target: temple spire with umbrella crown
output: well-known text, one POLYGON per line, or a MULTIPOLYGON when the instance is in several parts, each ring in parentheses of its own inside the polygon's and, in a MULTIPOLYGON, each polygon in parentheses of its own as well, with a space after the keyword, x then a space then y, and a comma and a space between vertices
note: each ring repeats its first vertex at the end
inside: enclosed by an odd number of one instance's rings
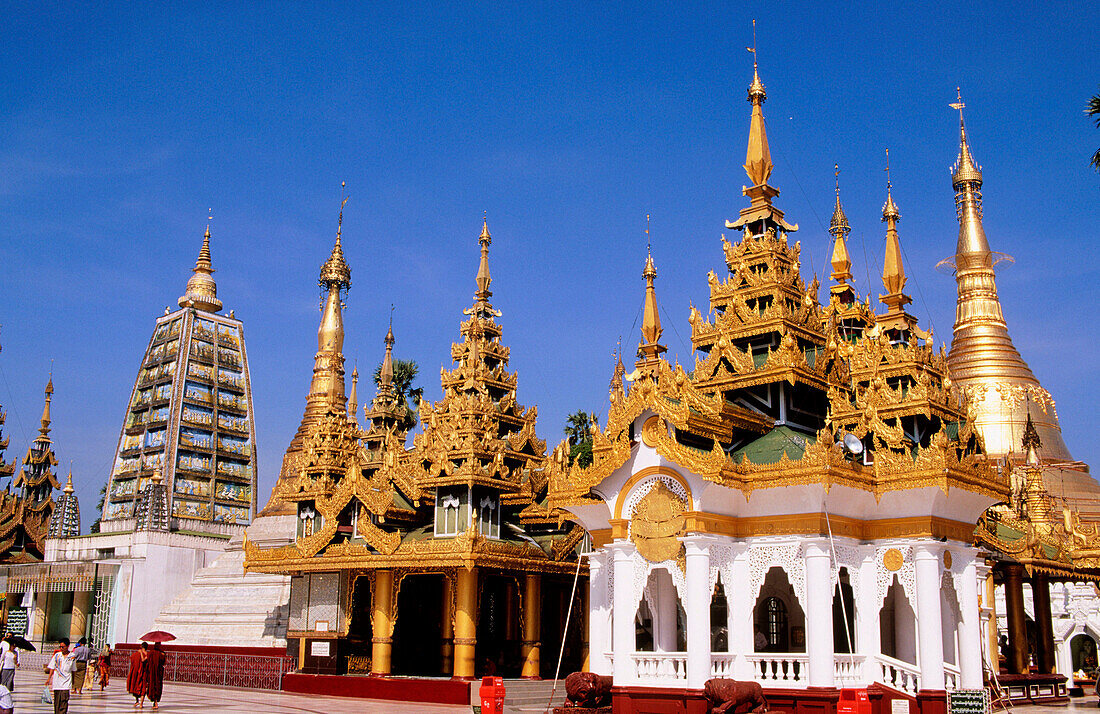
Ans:
POLYGON ((855 292, 849 281, 854 278, 851 271, 852 263, 846 244, 846 239, 851 230, 848 220, 841 204, 839 184, 839 167, 836 163, 834 167, 836 180, 836 197, 834 211, 830 221, 829 233, 833 236, 834 242, 830 263, 832 267, 831 279, 836 283, 830 288, 830 293, 843 303, 851 303, 855 298, 855 292))
MULTIPOLYGON (((1069 461, 1071 457, 1063 441, 1053 399, 1041 385, 1012 343, 999 299, 993 266, 1004 257, 991 251, 982 222, 982 173, 972 155, 962 110, 965 106, 957 92, 957 101, 949 106, 959 111, 959 154, 952 175, 959 231, 955 256, 943 263, 954 268, 958 292, 953 338, 948 359, 953 382, 970 395, 976 426, 983 437, 986 453, 995 458, 1013 453, 1019 458, 1020 439, 1026 426, 1028 402, 1038 405, 1042 411, 1035 414, 1034 425, 1044 444, 1044 458, 1069 461)), ((1095 482, 1089 479, 1091 491, 1096 492, 1095 482)))
POLYGON ((358 377, 357 367, 354 367, 352 375, 352 385, 348 399, 347 406, 348 421, 354 424, 358 424, 357 410, 358 408, 357 389, 358 377))
POLYGON ((657 358, 667 348, 657 343, 663 331, 661 324, 654 283, 657 274, 649 243, 649 215, 647 215, 647 225, 646 229, 647 243, 647 260, 642 274, 646 284, 641 332, 642 340, 638 348, 639 364, 647 363, 657 358))
POLYGON ((52 396, 54 392, 52 381, 52 372, 45 388, 45 393, 44 405, 41 417, 39 432, 42 437, 48 439, 51 423, 51 408, 52 396))
MULTIPOLYGON (((212 266, 210 250, 210 226, 208 222, 192 277, 187 282, 184 295, 179 298, 178 303, 180 307, 190 307, 207 312, 216 313, 222 309, 222 303, 217 297, 217 287, 213 277, 214 270, 212 266)), ((212 215, 208 218, 212 220, 212 215)))
POLYGON ((879 297, 887 308, 887 312, 879 318, 878 323, 893 339, 907 343, 912 334, 927 341, 932 336, 919 328, 915 317, 906 312, 906 307, 913 301, 904 291, 906 280, 903 258, 897 225, 901 217, 898 209, 892 197, 892 186, 889 170, 889 153, 887 148, 886 158, 887 186, 887 198, 882 211, 882 221, 887 224, 886 243, 882 279, 886 294, 879 297))
POLYGON ((50 517, 48 532, 50 538, 67 538, 80 536, 80 525, 79 504, 72 481, 72 470, 71 463, 67 481, 50 517))
POLYGON ((753 24, 753 47, 745 48, 753 54, 753 79, 748 89, 748 100, 752 105, 749 136, 743 168, 751 182, 750 186, 742 187, 742 194, 750 198, 750 205, 742 209, 736 221, 727 221, 726 226, 731 229, 749 226, 755 233, 764 233, 770 225, 791 232, 798 230, 797 225, 787 224, 783 218, 783 212, 773 206, 771 202, 780 192, 768 184, 774 165, 771 158, 762 107, 766 97, 765 88, 760 79, 758 69, 754 19, 753 24))

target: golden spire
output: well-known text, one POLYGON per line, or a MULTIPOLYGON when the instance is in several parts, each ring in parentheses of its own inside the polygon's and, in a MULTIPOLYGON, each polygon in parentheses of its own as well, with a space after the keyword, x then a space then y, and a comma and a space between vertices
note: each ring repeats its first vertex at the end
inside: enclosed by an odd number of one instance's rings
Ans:
POLYGON ((647 260, 642 274, 646 282, 646 288, 643 313, 643 321, 641 329, 642 339, 638 349, 638 354, 643 362, 653 359, 666 350, 658 341, 663 331, 661 325, 654 283, 657 273, 651 253, 651 249, 649 241, 649 221, 650 217, 647 213, 646 235, 647 239, 647 260))
POLYGON ((1043 406, 1033 425, 1045 445, 1044 457, 1056 460, 1072 460, 1061 434, 1052 398, 1040 384, 1013 344, 1006 325, 996 286, 994 267, 996 263, 982 224, 982 174, 972 156, 962 113, 964 105, 957 89, 957 101, 948 106, 959 111, 959 155, 952 174, 959 231, 955 257, 943 263, 953 264, 958 294, 953 336, 948 362, 953 382, 970 394, 975 426, 983 438, 986 453, 993 458, 1019 453, 1020 436, 1026 427, 1026 405, 1029 400, 1043 406), (1009 394, 1028 397, 1023 400, 1009 394))
POLYGON ((380 382, 382 387, 388 390, 392 388, 393 376, 393 365, 392 350, 395 340, 392 329, 392 318, 393 308, 391 305, 391 310, 390 321, 388 331, 384 340, 386 350, 380 373, 380 382))
POLYGON ((753 55, 753 80, 748 90, 748 99, 752 104, 752 111, 749 137, 744 168, 753 186, 766 184, 773 169, 765 128, 762 105, 766 98, 766 92, 758 73, 755 24, 755 18, 753 24, 753 47, 747 48, 753 55))
POLYGON ((626 373, 625 367, 622 360, 621 336, 614 354, 616 358, 616 363, 613 372, 613 376, 609 386, 609 391, 613 393, 622 392, 624 388, 623 378, 626 373))
POLYGON ((72 482, 72 463, 70 460, 70 465, 67 482, 63 490, 64 494, 71 494, 75 491, 72 482))
POLYGON ((1039 465, 1038 449, 1043 445, 1034 424, 1029 407, 1027 414, 1027 419, 1022 440, 1022 445, 1025 451, 1027 464, 1035 466, 1039 465))
POLYGON ((846 244, 846 237, 852 231, 841 204, 839 186, 839 167, 836 163, 834 167, 836 180, 835 190, 836 194, 835 207, 830 223, 829 233, 834 237, 834 243, 831 261, 833 270, 831 278, 841 285, 836 286, 846 288, 839 291, 833 289, 833 293, 851 291, 845 284, 854 277, 851 272, 852 263, 846 244))
POLYGON ((888 295, 883 299, 885 304, 894 309, 898 309, 910 300, 901 293, 906 281, 899 236, 897 229, 897 224, 901 217, 899 212, 892 198, 892 187, 889 171, 889 156, 888 148, 886 153, 887 191, 887 198, 883 208, 882 221, 887 223, 886 246, 882 279, 888 295), (900 304, 892 305, 888 300, 900 304))
POLYGON ((752 105, 750 128, 745 161, 743 166, 752 185, 742 188, 742 194, 750 198, 750 206, 742 209, 737 220, 725 222, 728 229, 739 228, 761 221, 758 232, 765 233, 768 219, 777 227, 792 232, 797 230, 797 225, 789 225, 783 219, 783 212, 771 205, 771 201, 780 192, 767 184, 773 168, 762 109, 762 105, 766 98, 766 90, 759 77, 755 33, 755 20, 753 20, 753 46, 745 48, 753 54, 753 79, 748 89, 748 100, 752 105))
MULTIPOLYGON (((222 303, 217 297, 216 283, 211 275, 215 272, 212 266, 210 250, 210 224, 208 223, 197 260, 194 268, 192 277, 188 280, 184 295, 179 298, 178 303, 181 308, 192 307, 198 310, 215 313, 222 309, 222 303)), ((212 213, 207 218, 212 221, 212 213)))
POLYGON ((352 385, 347 404, 347 411, 349 422, 353 423, 357 423, 357 411, 358 407, 357 394, 357 390, 358 376, 357 367, 354 366, 352 376, 352 385))
POLYGON ((491 278, 488 261, 488 249, 491 243, 491 236, 487 227, 487 211, 483 219, 483 228, 479 238, 479 243, 481 247, 481 255, 479 267, 476 278, 476 282, 478 289, 475 296, 478 301, 488 301, 492 294, 489 289, 491 282, 491 278))
POLYGON ((52 382, 52 371, 45 389, 45 394, 44 405, 40 422, 41 424, 39 431, 40 433, 40 438, 48 438, 51 422, 51 403, 54 390, 52 382))
MULTIPOLYGON (((342 200, 338 218, 338 228, 335 242, 330 256, 326 262, 322 265, 319 278, 319 286, 323 289, 330 290, 334 287, 339 290, 348 290, 351 286, 351 272, 344 258, 342 250, 342 213, 350 196, 345 195, 342 200)), ((341 182, 342 189, 346 187, 346 182, 341 182)))

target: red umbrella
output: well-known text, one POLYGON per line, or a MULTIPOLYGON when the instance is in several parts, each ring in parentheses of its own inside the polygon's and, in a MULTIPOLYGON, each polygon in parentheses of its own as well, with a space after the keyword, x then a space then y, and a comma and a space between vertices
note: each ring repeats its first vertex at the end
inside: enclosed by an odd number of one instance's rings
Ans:
POLYGON ((176 637, 170 633, 158 630, 149 632, 143 635, 139 639, 139 641, 156 643, 163 642, 168 642, 176 639, 176 637))

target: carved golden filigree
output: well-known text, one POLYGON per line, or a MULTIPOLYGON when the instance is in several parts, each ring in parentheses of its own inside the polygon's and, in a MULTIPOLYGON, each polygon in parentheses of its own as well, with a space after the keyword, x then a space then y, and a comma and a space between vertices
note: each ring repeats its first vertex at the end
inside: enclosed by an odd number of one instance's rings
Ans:
POLYGON ((650 562, 662 562, 670 560, 679 560, 684 547, 680 538, 685 533, 686 525, 685 513, 686 505, 680 497, 671 491, 663 481, 658 480, 653 482, 653 486, 638 503, 631 518, 630 538, 641 555, 650 562))

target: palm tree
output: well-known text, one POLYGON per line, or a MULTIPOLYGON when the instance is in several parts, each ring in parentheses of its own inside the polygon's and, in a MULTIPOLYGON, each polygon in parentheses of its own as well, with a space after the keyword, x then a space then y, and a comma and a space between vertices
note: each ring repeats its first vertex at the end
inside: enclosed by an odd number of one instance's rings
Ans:
POLYGON ((571 465, 576 461, 580 467, 586 467, 592 463, 592 444, 591 421, 589 415, 582 410, 578 411, 568 416, 563 431, 567 435, 570 447, 569 461, 571 465))
MULTIPOLYGON (((393 363, 393 371, 392 386, 397 397, 397 405, 405 407, 406 414, 400 426, 405 430, 410 432, 416 426, 418 421, 416 409, 423 395, 423 388, 412 386, 418 374, 418 366, 415 361, 395 359, 393 363)), ((377 387, 381 385, 381 363, 374 370, 374 380, 377 387)))
MULTIPOLYGON (((1086 114, 1093 120, 1098 128, 1100 128, 1100 93, 1091 96, 1085 110, 1086 114)), ((1100 148, 1092 155, 1091 164, 1100 172, 1100 148)))
POLYGON ((100 532, 100 525, 102 518, 102 513, 106 498, 107 489, 107 485, 105 482, 101 487, 97 504, 98 518, 90 525, 90 533, 96 533, 100 532))

